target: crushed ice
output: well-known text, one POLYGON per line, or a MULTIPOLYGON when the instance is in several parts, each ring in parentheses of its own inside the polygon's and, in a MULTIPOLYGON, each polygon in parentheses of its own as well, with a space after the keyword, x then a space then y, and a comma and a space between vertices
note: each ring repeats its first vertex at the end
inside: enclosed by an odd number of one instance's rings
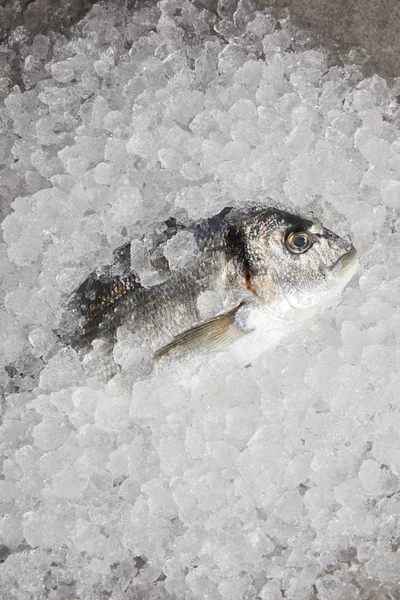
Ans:
MULTIPOLYGON (((1 193, 13 209, 2 224, 0 330, 2 354, 1 384, 7 392, 2 402, 0 500, 0 585, 4 598, 92 599, 170 598, 243 600, 370 598, 383 591, 398 598, 400 563, 399 346, 400 138, 396 92, 377 76, 365 80, 355 67, 330 66, 324 51, 299 44, 288 23, 279 24, 241 1, 233 19, 227 3, 220 3, 223 19, 184 0, 168 0, 131 12, 117 3, 96 6, 77 27, 73 38, 37 36, 27 53, 22 72, 26 90, 10 89, 0 110, 1 193), (174 216, 182 221, 214 215, 225 206, 270 200, 289 209, 318 216, 334 231, 351 233, 361 257, 361 273, 346 290, 342 303, 245 368, 237 369, 227 353, 189 377, 166 373, 150 375, 140 367, 147 350, 122 337, 113 351, 120 365, 136 363, 141 374, 131 388, 122 374, 103 386, 86 378, 79 357, 72 349, 57 349, 54 333, 66 298, 95 267, 109 262, 115 248, 138 238, 153 224, 174 216)), ((197 249, 183 233, 165 248, 173 266, 179 268, 197 249)), ((222 303, 217 294, 207 293, 199 297, 199 309, 206 319, 222 303)), ((138 250, 133 258, 152 283, 155 275, 138 250)))

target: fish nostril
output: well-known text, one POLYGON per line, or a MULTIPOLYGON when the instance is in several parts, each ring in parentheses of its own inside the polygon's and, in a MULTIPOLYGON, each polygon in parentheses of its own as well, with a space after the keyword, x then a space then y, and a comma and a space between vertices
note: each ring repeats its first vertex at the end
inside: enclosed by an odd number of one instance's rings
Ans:
POLYGON ((353 244, 350 236, 348 234, 347 236, 339 237, 334 237, 336 238, 331 237, 327 239, 327 242, 330 247, 335 246, 333 247, 339 248, 343 250, 348 251, 353 247, 353 244))
POLYGON ((348 250, 350 250, 354 247, 350 236, 349 235, 342 237, 342 247, 348 250))

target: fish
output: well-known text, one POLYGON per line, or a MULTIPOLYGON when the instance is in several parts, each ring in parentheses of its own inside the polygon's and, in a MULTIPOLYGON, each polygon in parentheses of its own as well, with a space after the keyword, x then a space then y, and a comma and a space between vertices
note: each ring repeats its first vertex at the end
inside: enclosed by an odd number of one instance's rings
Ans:
POLYGON ((154 285, 144 284, 141 274, 132 269, 131 243, 126 244, 115 251, 112 264, 100 267, 91 273, 72 295, 68 304, 70 331, 63 338, 80 353, 86 351, 99 339, 113 347, 122 329, 139 343, 148 343, 154 362, 160 362, 223 349, 251 336, 252 331, 260 330, 262 339, 272 338, 275 330, 280 329, 286 321, 296 319, 296 312, 306 312, 328 297, 337 295, 349 281, 356 270, 357 252, 350 239, 338 236, 319 222, 274 207, 257 205, 245 208, 226 207, 218 215, 184 225, 172 217, 151 234, 142 238, 141 243, 147 254, 149 264, 160 279, 154 285), (172 239, 183 232, 192 237, 197 252, 180 269, 169 264, 167 248, 172 239), (204 317, 199 300, 205 292, 214 294, 221 301, 214 314, 204 317))

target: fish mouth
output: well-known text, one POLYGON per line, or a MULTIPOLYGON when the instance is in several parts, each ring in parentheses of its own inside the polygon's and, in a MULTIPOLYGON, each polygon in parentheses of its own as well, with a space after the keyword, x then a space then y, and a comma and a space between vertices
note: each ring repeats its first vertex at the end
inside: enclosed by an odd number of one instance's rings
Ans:
POLYGON ((330 270, 330 274, 333 276, 344 273, 350 269, 356 262, 357 256, 357 250, 353 245, 350 250, 343 255, 340 259, 334 263, 330 270))

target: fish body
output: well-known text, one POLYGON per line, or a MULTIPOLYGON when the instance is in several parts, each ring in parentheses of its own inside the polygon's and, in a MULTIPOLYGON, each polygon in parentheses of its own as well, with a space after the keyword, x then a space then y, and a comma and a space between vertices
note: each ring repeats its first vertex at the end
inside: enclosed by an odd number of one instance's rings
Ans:
POLYGON ((325 297, 342 289, 355 271, 356 252, 351 242, 334 234, 319 223, 270 207, 254 207, 244 210, 227 208, 214 217, 184 226, 170 218, 157 233, 142 240, 150 264, 161 282, 151 285, 144 285, 139 274, 131 268, 134 261, 129 244, 115 251, 113 264, 96 270, 75 292, 69 304, 70 325, 69 343, 78 350, 88 348, 97 337, 113 344, 123 331, 139 344, 145 342, 157 360, 183 356, 205 350, 218 349, 259 329, 264 337, 272 336, 286 320, 295 318, 296 313, 316 305, 325 297), (183 235, 191 238, 195 250, 189 261, 180 268, 173 268, 167 258, 171 241, 183 235), (205 316, 201 300, 210 293, 216 299, 215 314, 205 316))

